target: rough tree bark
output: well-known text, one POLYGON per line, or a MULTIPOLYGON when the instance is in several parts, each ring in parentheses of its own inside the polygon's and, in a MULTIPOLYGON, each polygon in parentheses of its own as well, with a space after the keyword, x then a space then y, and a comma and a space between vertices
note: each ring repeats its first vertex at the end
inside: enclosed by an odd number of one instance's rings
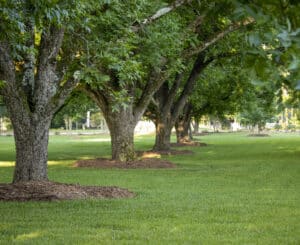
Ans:
POLYGON ((125 108, 121 106, 118 111, 114 112, 115 111, 105 111, 104 116, 110 132, 112 148, 112 159, 124 162, 131 161, 135 159, 134 141, 134 130, 136 126, 137 122, 137 118, 133 115, 133 106, 129 106, 125 108))
POLYGON ((155 143, 153 147, 153 151, 163 151, 170 150, 171 137, 172 129, 174 125, 175 121, 173 121, 172 114, 172 108, 176 95, 178 89, 181 83, 183 78, 182 74, 177 74, 175 78, 174 82, 171 88, 169 90, 169 85, 165 81, 154 96, 151 105, 148 109, 147 115, 154 123, 156 127, 156 132, 155 143))
POLYGON ((171 121, 171 120, 170 116, 166 116, 160 113, 161 114, 158 114, 154 122, 155 122, 156 132, 155 143, 153 147, 153 150, 156 151, 163 151, 170 150, 171 137, 173 125, 171 121))
MULTIPOLYGON (((56 59, 62 44, 64 33, 64 28, 51 26, 42 32, 41 41, 38 50, 38 54, 29 53, 25 55, 22 67, 17 67, 12 57, 12 46, 9 42, 0 41, 0 80, 4 81, 4 86, 1 86, 0 92, 3 96, 6 105, 12 122, 14 133, 16 148, 16 163, 13 182, 36 181, 43 181, 48 179, 47 172, 47 160, 48 134, 51 121, 54 114, 62 105, 75 84, 74 80, 67 80, 62 73, 59 74, 56 69, 56 59), (66 79, 64 84, 60 85, 61 79, 66 79)), ((32 34, 26 43, 28 47, 34 48, 34 27, 33 22, 28 22, 27 30, 32 34)))
POLYGON ((187 103, 184 108, 182 113, 183 114, 179 116, 175 124, 176 134, 177 139, 177 143, 186 143, 191 141, 192 140, 190 132, 190 127, 192 115, 192 105, 189 103, 187 103))
POLYGON ((52 116, 45 116, 44 118, 34 117, 28 118, 28 120, 22 120, 15 118, 11 115, 11 119, 13 123, 14 133, 16 148, 16 163, 13 181, 14 182, 36 180, 48 180, 47 171, 47 167, 48 153, 47 149, 48 145, 48 132, 50 125, 52 116))

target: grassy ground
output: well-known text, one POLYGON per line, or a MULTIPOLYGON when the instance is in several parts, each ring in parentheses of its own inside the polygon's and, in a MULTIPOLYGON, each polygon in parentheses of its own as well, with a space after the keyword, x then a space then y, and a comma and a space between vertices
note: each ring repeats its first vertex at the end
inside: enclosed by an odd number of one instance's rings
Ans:
MULTIPOLYGON (((196 153, 191 156, 174 156, 168 158, 179 165, 177 169, 159 170, 76 169, 70 166, 75 159, 90 158, 110 155, 110 145, 106 137, 92 136, 51 136, 49 155, 49 176, 51 180, 68 183, 79 183, 83 185, 115 185, 128 188, 136 192, 137 196, 133 199, 113 200, 88 200, 53 202, 0 203, 0 244, 22 243, 29 244, 273 244, 300 244, 300 135, 281 134, 263 138, 247 137, 243 134, 217 134, 200 137, 202 142, 208 143, 208 147, 190 148, 196 153)), ((12 137, 0 137, 0 182, 10 182, 13 172, 12 163, 14 158, 12 137)), ((153 137, 136 137, 137 150, 149 150, 153 142, 153 137)))

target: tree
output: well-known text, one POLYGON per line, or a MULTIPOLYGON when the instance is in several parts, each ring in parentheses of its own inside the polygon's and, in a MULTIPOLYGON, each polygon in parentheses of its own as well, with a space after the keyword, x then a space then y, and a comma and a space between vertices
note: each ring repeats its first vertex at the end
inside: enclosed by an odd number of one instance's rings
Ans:
POLYGON ((154 96, 154 100, 147 114, 148 117, 153 120, 156 126, 156 141, 153 150, 170 150, 170 142, 171 130, 186 104, 200 76, 208 66, 218 59, 224 57, 233 55, 236 53, 234 49, 230 47, 227 42, 227 47, 219 50, 213 47, 222 40, 224 40, 231 33, 238 30, 244 30, 244 27, 251 25, 255 20, 246 18, 242 21, 236 22, 230 19, 229 17, 233 7, 229 5, 229 13, 222 12, 221 9, 226 9, 223 4, 223 8, 220 7, 212 10, 208 9, 206 16, 202 18, 201 23, 196 29, 196 36, 197 44, 187 48, 180 56, 185 57, 185 63, 190 64, 186 70, 178 72, 173 77, 173 81, 167 80, 165 82, 156 93, 154 96), (215 20, 215 16, 218 16, 219 22, 215 20), (210 25, 210 23, 214 23, 214 25, 210 25))
POLYGON ((241 111, 247 104, 250 91, 253 87, 242 67, 238 66, 241 64, 241 57, 238 55, 224 59, 220 59, 214 63, 214 66, 209 66, 198 80, 190 97, 183 111, 182 115, 179 116, 175 124, 177 138, 177 142, 183 142, 191 140, 191 135, 189 132, 191 119, 196 120, 199 122, 200 118, 205 115, 215 118, 221 119, 224 121, 228 115, 233 115, 241 111), (180 134, 178 134, 178 125, 182 125, 180 134))
POLYGON ((136 125, 141 118, 154 93, 159 87, 168 73, 167 67, 172 63, 181 64, 177 60, 179 51, 182 45, 182 33, 186 24, 182 22, 182 17, 174 12, 178 7, 191 1, 176 1, 167 7, 161 7, 162 1, 143 2, 129 1, 125 3, 119 0, 114 3, 106 3, 100 10, 105 7, 107 11, 102 16, 100 20, 97 14, 95 18, 95 25, 89 37, 95 41, 89 47, 89 64, 85 68, 82 74, 82 79, 85 83, 82 88, 97 104, 101 108, 110 132, 112 145, 112 159, 126 162, 135 159, 134 142, 134 130, 136 125), (98 32, 107 34, 99 37, 98 32), (152 10, 158 8, 158 11, 152 10))
POLYGON ((47 160, 48 132, 53 115, 63 104, 65 100, 77 82, 73 75, 76 69, 76 55, 73 51, 81 49, 77 41, 72 39, 72 31, 81 31, 80 26, 75 24, 80 18, 77 13, 83 14, 84 10, 80 1, 1 1, 0 30, 0 93, 3 97, 13 126, 16 148, 16 164, 14 173, 13 182, 34 181, 43 181, 48 179, 47 172, 47 160))
POLYGON ((248 101, 248 104, 246 108, 242 111, 240 115, 241 119, 240 119, 243 124, 252 126, 253 129, 257 125, 258 133, 262 132, 261 131, 264 127, 267 121, 270 121, 274 116, 276 111, 275 109, 275 105, 274 101, 275 97, 274 89, 271 88, 271 87, 265 86, 261 88, 254 88, 253 91, 254 91, 252 97, 251 95, 251 100, 248 101))

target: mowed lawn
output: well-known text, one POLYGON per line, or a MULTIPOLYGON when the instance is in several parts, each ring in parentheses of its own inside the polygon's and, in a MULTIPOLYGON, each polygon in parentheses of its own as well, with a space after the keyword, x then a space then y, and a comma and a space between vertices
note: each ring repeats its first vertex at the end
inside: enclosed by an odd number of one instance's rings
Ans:
MULTIPOLYGON (((77 169, 71 166, 76 159, 85 159, 110 155, 110 143, 107 136, 51 136, 49 154, 49 178, 53 181, 86 185, 118 186, 128 188, 137 194, 135 198, 112 200, 87 200, 48 202, 29 202, 25 203, 7 202, 0 202, 0 244, 22 243, 27 244, 273 244, 300 244, 300 134, 275 134, 270 137, 248 137, 241 133, 200 136, 201 142, 207 143, 208 147, 185 147, 194 151, 193 155, 165 157, 179 166, 175 169, 140 170, 96 169, 77 169)), ((0 182, 10 182, 13 174, 14 147, 12 137, 0 137, 0 182)), ((141 151, 150 149, 154 140, 153 136, 136 137, 136 148, 141 151)))

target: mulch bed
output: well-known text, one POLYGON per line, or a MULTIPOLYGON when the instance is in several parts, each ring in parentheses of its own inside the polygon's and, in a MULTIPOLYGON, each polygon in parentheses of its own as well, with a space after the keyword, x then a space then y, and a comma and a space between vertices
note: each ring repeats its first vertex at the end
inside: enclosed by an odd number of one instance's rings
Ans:
POLYGON ((187 141, 189 142, 177 143, 171 143, 171 146, 174 147, 182 147, 189 146, 193 146, 197 147, 197 146, 201 147, 206 146, 208 145, 205 143, 194 141, 187 141))
POLYGON ((138 150, 137 155, 143 158, 152 157, 152 156, 156 157, 160 157, 161 155, 165 155, 169 156, 174 155, 189 155, 194 154, 194 152, 189 150, 176 150, 170 149, 172 150, 167 150, 157 151, 153 150, 145 151, 139 151, 138 150))
POLYGON ((257 134, 253 133, 254 134, 249 134, 248 137, 269 137, 270 135, 269 134, 265 134, 261 133, 257 134))
POLYGON ((134 169, 143 168, 141 169, 150 168, 172 168, 176 167, 176 165, 168 161, 162 159, 156 158, 146 158, 138 160, 127 162, 121 162, 103 158, 98 158, 96 159, 80 160, 74 163, 73 167, 84 167, 105 168, 111 168, 130 169, 134 169))
POLYGON ((23 182, 12 184, 0 184, 0 201, 55 201, 62 200, 83 199, 87 199, 96 198, 100 199, 107 198, 127 198, 134 197, 135 194, 126 189, 121 188, 113 186, 109 187, 91 186, 81 186, 78 184, 66 184, 48 181, 32 181, 28 182, 23 182))

